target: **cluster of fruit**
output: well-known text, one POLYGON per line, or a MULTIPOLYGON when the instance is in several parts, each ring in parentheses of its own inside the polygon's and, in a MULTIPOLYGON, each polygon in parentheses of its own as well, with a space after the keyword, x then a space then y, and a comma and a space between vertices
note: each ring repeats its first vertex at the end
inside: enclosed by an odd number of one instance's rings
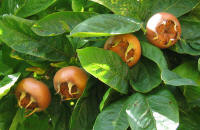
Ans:
MULTIPOLYGON (((162 12, 163 13, 158 13, 152 16, 147 23, 146 28, 147 32, 146 33, 147 38, 151 43, 160 48, 167 48, 175 44, 180 38, 181 33, 181 29, 180 24, 176 17, 171 14, 162 12)), ((51 95, 49 90, 47 86, 43 83, 33 78, 26 78, 21 81, 18 85, 16 89, 16 96, 18 100, 18 105, 31 111, 27 116, 29 116, 35 112, 41 111, 47 108, 50 103, 51 99, 51 95)), ((53 82, 54 82, 54 86, 56 93, 61 94, 61 99, 66 100, 75 99, 79 98, 82 94, 87 83, 88 78, 86 73, 81 69, 77 67, 73 66, 69 66, 61 69, 55 74, 53 82)), ((118 54, 122 59, 130 67, 137 63, 140 58, 141 54, 141 48, 139 40, 134 35, 130 34, 125 34, 123 35, 118 35, 110 37, 106 42, 104 46, 104 49, 110 50, 118 54)))

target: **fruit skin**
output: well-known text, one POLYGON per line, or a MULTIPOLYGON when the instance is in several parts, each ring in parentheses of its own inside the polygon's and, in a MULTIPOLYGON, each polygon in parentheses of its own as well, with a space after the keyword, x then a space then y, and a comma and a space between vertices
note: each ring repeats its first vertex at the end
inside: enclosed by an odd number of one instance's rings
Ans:
MULTIPOLYGON (((54 87, 57 93, 59 90, 60 84, 63 83, 67 83, 65 82, 69 83, 69 82, 75 85, 80 91, 77 97, 74 98, 78 98, 79 98, 84 90, 86 86, 88 78, 86 74, 83 70, 78 67, 74 66, 70 66, 62 68, 61 69, 57 71, 54 77, 53 81, 54 83, 54 87)), ((73 99, 69 94, 69 91, 65 98, 66 100, 73 99)))
POLYGON ((129 67, 131 67, 136 64, 139 60, 141 56, 141 48, 140 43, 136 36, 135 36, 131 34, 122 34, 124 35, 119 35, 113 36, 108 39, 104 45, 104 49, 109 50, 110 50, 116 53, 121 57, 124 62, 126 62, 129 67), (130 59, 132 60, 128 61, 130 59), (126 55, 127 52, 127 57, 126 55), (132 55, 134 56, 129 56, 132 55), (132 59, 130 58, 134 58, 132 59))
POLYGON ((41 111, 47 108, 49 105, 51 101, 51 96, 50 92, 48 88, 44 83, 33 78, 26 78, 22 80, 18 85, 15 92, 16 92, 16 95, 22 92, 28 93, 29 94, 36 100, 39 107, 39 110, 37 111, 41 111))
POLYGON ((160 12, 153 15, 148 21, 146 26, 147 32, 146 34, 147 38, 151 43, 160 48, 167 48, 173 45, 180 39, 181 33, 181 26, 177 18, 173 15, 169 13, 164 12, 160 12))

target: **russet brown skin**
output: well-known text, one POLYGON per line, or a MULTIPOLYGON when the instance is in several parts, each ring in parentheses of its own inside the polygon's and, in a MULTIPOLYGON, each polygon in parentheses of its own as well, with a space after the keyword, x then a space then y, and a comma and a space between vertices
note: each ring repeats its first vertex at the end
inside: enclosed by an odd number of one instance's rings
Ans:
POLYGON ((82 94, 82 93, 84 90, 86 86, 88 78, 85 72, 81 69, 75 66, 70 66, 62 68, 61 69, 57 71, 54 77, 53 83, 54 81, 54 87, 56 91, 57 92, 63 96, 64 96, 65 100, 71 100, 69 99, 79 98, 82 94), (67 84, 63 86, 66 87, 68 87, 67 83, 72 83, 77 90, 79 90, 78 94, 75 96, 73 98, 72 94, 71 96, 68 90, 63 92, 59 92, 59 88, 57 87, 61 87, 61 84, 67 84))
MULTIPOLYGON (((41 111, 47 108, 49 105, 51 101, 51 96, 50 92, 48 88, 44 83, 33 78, 26 78, 22 80, 18 85, 15 92, 16 92, 16 95, 19 95, 19 93, 23 92, 27 93, 35 99, 39 107, 39 110, 37 111, 41 111)), ((18 96, 17 97, 18 99, 18 96)))
POLYGON ((181 26, 177 18, 173 15, 169 13, 161 12, 152 16, 148 21, 146 27, 147 33, 146 31, 146 36, 150 43, 151 43, 160 48, 167 48, 173 45, 180 39, 181 33, 181 26))
POLYGON ((141 48, 139 40, 134 35, 130 34, 122 34, 124 35, 119 35, 113 36, 108 39, 104 45, 104 49, 109 50, 110 50, 116 53, 121 57, 124 62, 126 62, 129 67, 131 67, 136 64, 139 60, 141 56, 141 48), (129 50, 128 51, 128 46, 130 46, 129 50), (131 59, 132 57, 132 60, 128 60, 131 59), (126 55, 127 53, 127 57, 126 55))

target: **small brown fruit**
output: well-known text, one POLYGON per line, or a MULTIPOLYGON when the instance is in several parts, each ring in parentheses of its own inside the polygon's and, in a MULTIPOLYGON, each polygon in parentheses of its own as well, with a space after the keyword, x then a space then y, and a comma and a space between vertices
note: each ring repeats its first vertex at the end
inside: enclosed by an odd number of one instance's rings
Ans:
POLYGON ((18 104, 22 109, 22 107, 28 110, 29 110, 33 111, 31 113, 26 116, 28 116, 32 115, 34 112, 38 112, 43 110, 47 108, 50 103, 51 99, 51 95, 49 90, 47 86, 44 83, 33 78, 25 78, 19 83, 16 89, 15 93, 18 100, 18 104))
POLYGON ((131 67, 137 63, 140 58, 141 54, 141 48, 139 40, 133 35, 131 34, 126 34, 122 35, 118 35, 110 37, 106 42, 104 46, 104 49, 110 50, 116 53, 121 57, 124 62, 126 62, 129 67, 131 67))
POLYGON ((177 18, 173 15, 169 13, 162 12, 154 15, 149 19, 146 26, 147 32, 146 34, 147 38, 151 43, 160 48, 167 48, 173 45, 180 39, 181 33, 181 26, 177 18))
POLYGON ((54 87, 56 91, 56 92, 60 94, 62 99, 65 100, 75 99, 79 98, 82 94, 86 86, 88 78, 85 72, 81 69, 77 67, 73 66, 67 66, 69 67, 65 67, 57 71, 54 77, 54 87))

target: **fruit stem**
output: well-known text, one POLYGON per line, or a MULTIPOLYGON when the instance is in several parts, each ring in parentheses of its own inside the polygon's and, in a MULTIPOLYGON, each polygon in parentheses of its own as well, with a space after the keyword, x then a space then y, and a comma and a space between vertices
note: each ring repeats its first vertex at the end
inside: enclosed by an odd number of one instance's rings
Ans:
POLYGON ((35 113, 35 112, 40 110, 40 108, 35 108, 32 112, 27 115, 24 116, 27 117, 28 117, 35 113))
POLYGON ((26 93, 25 92, 21 92, 20 98, 19 99, 18 104, 20 108, 23 108, 22 104, 21 106, 21 101, 26 97, 26 93))

